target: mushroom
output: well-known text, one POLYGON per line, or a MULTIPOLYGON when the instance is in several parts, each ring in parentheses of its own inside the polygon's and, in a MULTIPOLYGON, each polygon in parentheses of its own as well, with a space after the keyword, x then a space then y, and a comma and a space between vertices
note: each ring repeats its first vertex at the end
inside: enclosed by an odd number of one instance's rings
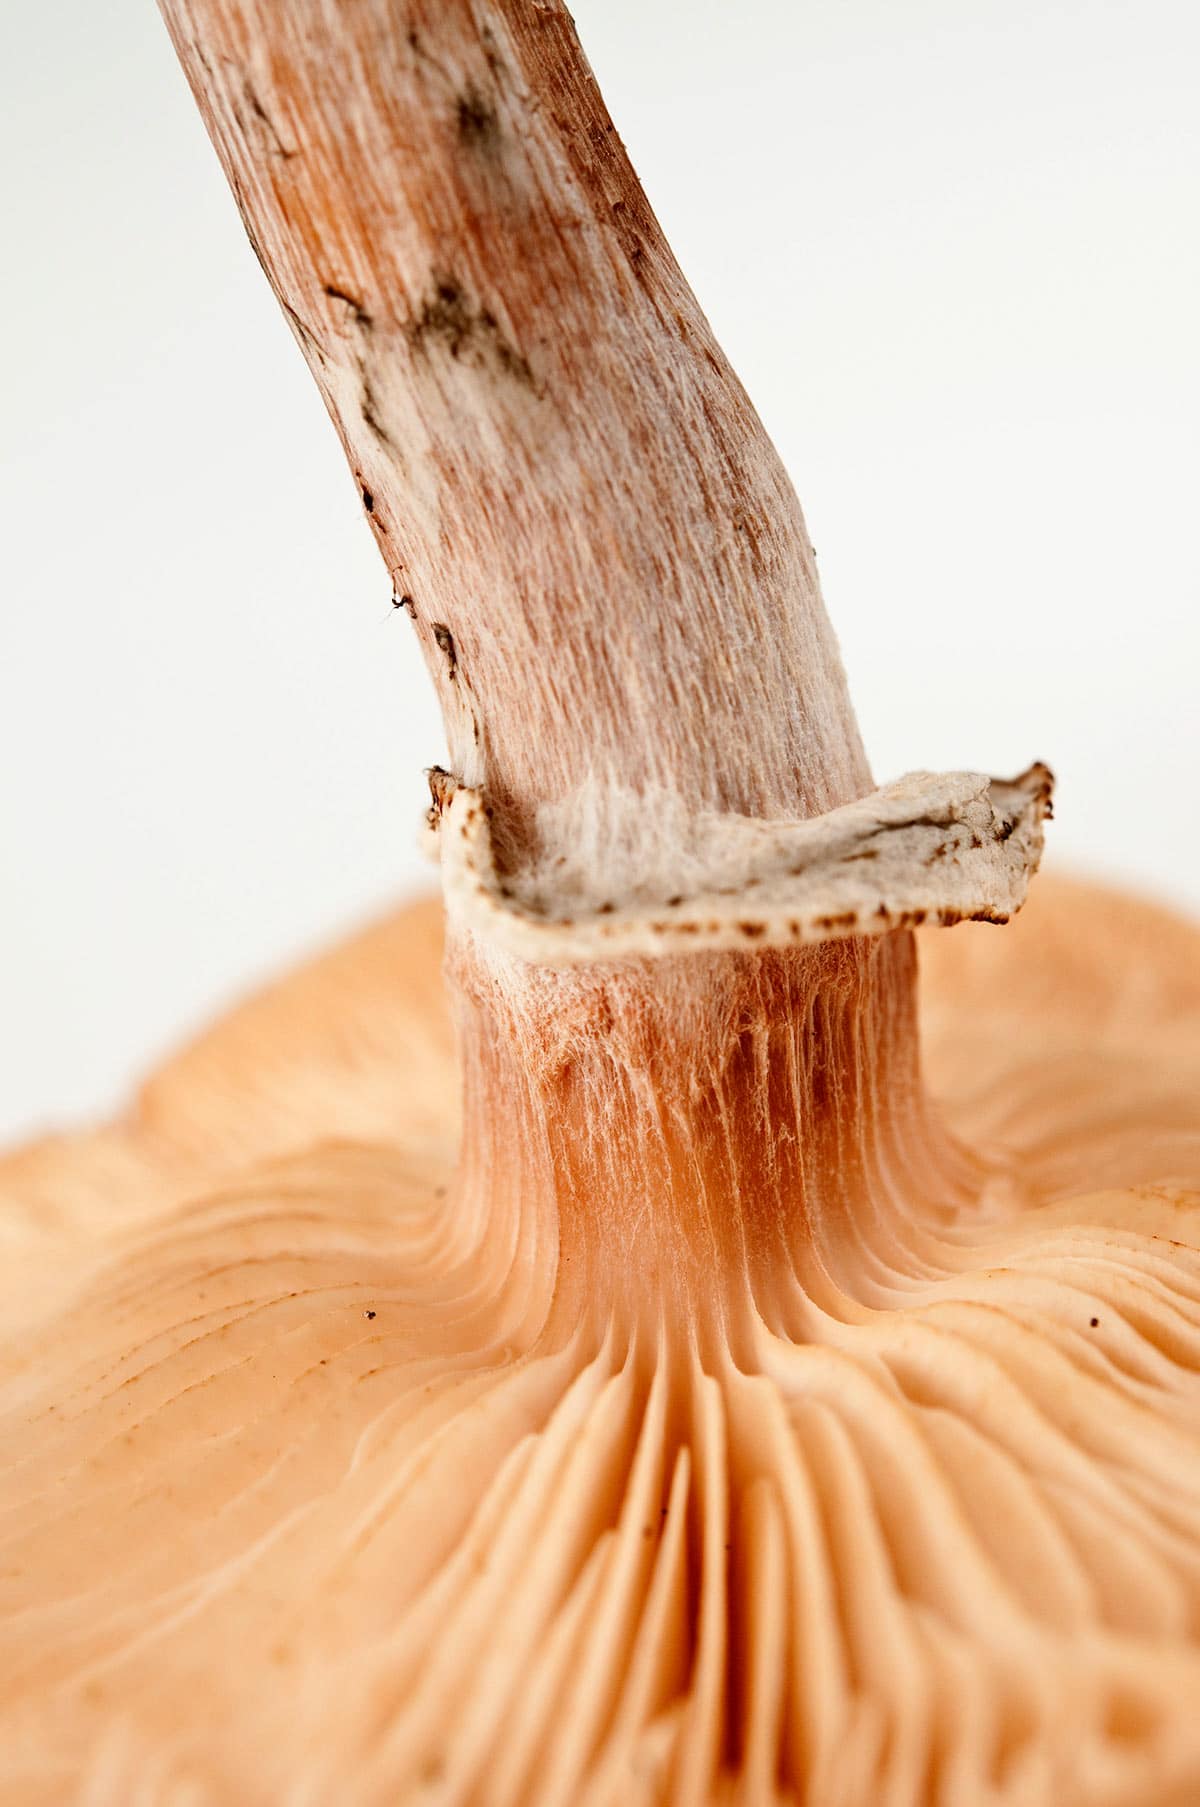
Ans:
POLYGON ((648 210, 559 0, 164 0, 164 13, 252 239, 343 441, 367 516, 444 705, 452 770, 432 773, 429 834, 443 866, 447 1008, 438 975, 442 909, 410 907, 254 998, 160 1070, 115 1124, 20 1150, 0 1165, 9 1361, 4 1407, 2 1798, 125 1806, 780 1802, 832 1807, 1195 1803, 1200 1779, 1200 935, 1152 906, 1059 880, 1001 936, 986 927, 1016 915, 1039 857, 1050 775, 918 774, 877 789, 868 773, 795 495, 648 210))

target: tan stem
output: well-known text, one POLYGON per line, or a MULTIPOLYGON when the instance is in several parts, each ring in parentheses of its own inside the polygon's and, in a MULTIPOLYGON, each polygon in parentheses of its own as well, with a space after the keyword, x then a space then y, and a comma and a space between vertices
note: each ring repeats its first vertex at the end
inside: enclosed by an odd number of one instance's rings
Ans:
POLYGON ((456 773, 435 783, 464 1059, 465 1125, 458 1222, 510 1226, 522 1247, 557 1248, 556 1320, 658 1317, 739 1342, 748 1312, 776 1315, 794 1287, 815 1299, 849 1263, 864 1286, 863 1238, 878 1252, 921 1233, 926 1214, 960 1202, 976 1179, 930 1127, 918 1087, 911 936, 806 948, 809 933, 879 933, 925 919, 928 869, 963 874, 949 915, 978 912, 971 861, 996 874, 995 846, 1024 843, 984 780, 904 786, 848 820, 825 815, 871 788, 797 501, 776 455, 672 258, 619 143, 560 0, 162 0, 166 16, 255 245, 338 426, 376 536, 439 686, 456 773), (802 887, 816 870, 834 902, 806 902, 802 887), (826 816, 817 838, 797 836, 797 817, 826 816), (528 959, 506 947, 501 931, 525 934, 528 959), (678 951, 643 960, 645 942, 678 951))
POLYGON ((763 816, 817 814, 871 786, 797 500, 772 446, 675 263, 635 178, 560 0, 162 0, 164 14, 258 254, 329 406, 397 592, 414 622, 443 703, 456 772, 489 796, 500 857, 512 866, 566 838, 600 870, 614 857, 645 794, 677 793, 696 806, 763 816))

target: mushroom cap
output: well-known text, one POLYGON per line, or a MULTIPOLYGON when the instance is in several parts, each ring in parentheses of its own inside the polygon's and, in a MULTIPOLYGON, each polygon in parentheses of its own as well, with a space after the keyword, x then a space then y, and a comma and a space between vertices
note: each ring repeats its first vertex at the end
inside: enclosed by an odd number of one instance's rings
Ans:
POLYGON ((605 1803, 805 1800, 818 1803, 1194 1803, 1200 1784, 1200 931, 1147 903, 1047 878, 1013 927, 921 936, 926 1076, 952 1130, 994 1153, 997 1178, 971 1221, 948 1222, 911 1271, 877 1272, 871 1297, 810 1311, 801 1340, 762 1324, 752 1366, 701 1362, 685 1343, 529 1342, 538 1278, 509 1246, 480 1257, 446 1203, 458 1131, 454 1048, 439 981, 440 907, 412 905, 252 999, 159 1070, 116 1124, 42 1142, 0 1163, 8 1354, 2 1404, 0 1801, 113 1803, 605 1803))

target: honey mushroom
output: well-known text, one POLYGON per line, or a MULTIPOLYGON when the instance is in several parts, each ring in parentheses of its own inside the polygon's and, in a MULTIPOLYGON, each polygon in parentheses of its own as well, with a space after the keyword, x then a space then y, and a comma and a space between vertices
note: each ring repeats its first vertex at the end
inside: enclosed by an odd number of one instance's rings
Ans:
POLYGON ((1200 932, 1149 905, 1058 879, 1025 891, 1040 857, 1051 775, 916 774, 877 788, 867 767, 795 493, 650 213, 559 0, 163 0, 163 12, 257 253, 341 437, 369 523, 444 707, 450 768, 432 773, 428 837, 442 868, 444 903, 412 906, 269 988, 165 1065, 113 1125, 32 1145, 0 1162, 4 1324, 0 1801, 125 1807, 805 1803, 809 1807, 1186 1807, 1200 1790, 1200 932))

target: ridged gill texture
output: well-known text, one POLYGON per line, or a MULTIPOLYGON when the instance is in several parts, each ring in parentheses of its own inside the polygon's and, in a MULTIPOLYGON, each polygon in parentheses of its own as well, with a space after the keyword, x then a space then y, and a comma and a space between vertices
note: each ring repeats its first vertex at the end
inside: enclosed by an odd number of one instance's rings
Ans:
POLYGON ((1200 1787, 1200 934, 1147 906, 1054 883, 1007 932, 968 926, 924 939, 926 1072, 937 1110, 923 1105, 904 1023, 913 954, 906 936, 806 951, 810 965, 717 974, 729 1027, 720 1069, 679 1081, 637 1170, 611 1186, 629 1121, 652 1107, 632 1080, 607 1135, 538 1142, 532 1094, 551 1087, 569 1127, 580 1043, 603 1017, 612 1046, 656 1060, 654 1021, 622 1022, 599 978, 536 1068, 511 1069, 501 1036, 479 1037, 480 972, 460 972, 466 1081, 493 1099, 491 1143, 471 1130, 456 1183, 457 1093, 452 1037, 437 985, 439 914, 409 910, 250 1003, 150 1081, 129 1117, 106 1131, 27 1149, 0 1168, 11 1342, 2 1436, 0 1800, 26 1807, 398 1807, 640 1807, 640 1803, 793 1802, 813 1807, 1188 1807, 1200 1787), (853 1099, 857 1144, 814 1152, 810 1131, 841 1122, 820 1051, 840 1044, 852 1090, 861 1033, 887 1088, 853 1099), (753 1101, 768 1088, 776 1141, 754 1153, 756 1205, 714 1216, 745 1178, 753 1101), (791 987, 771 1033, 752 1033, 744 986, 791 987), (693 1258, 705 1222, 713 1260, 693 1258))

